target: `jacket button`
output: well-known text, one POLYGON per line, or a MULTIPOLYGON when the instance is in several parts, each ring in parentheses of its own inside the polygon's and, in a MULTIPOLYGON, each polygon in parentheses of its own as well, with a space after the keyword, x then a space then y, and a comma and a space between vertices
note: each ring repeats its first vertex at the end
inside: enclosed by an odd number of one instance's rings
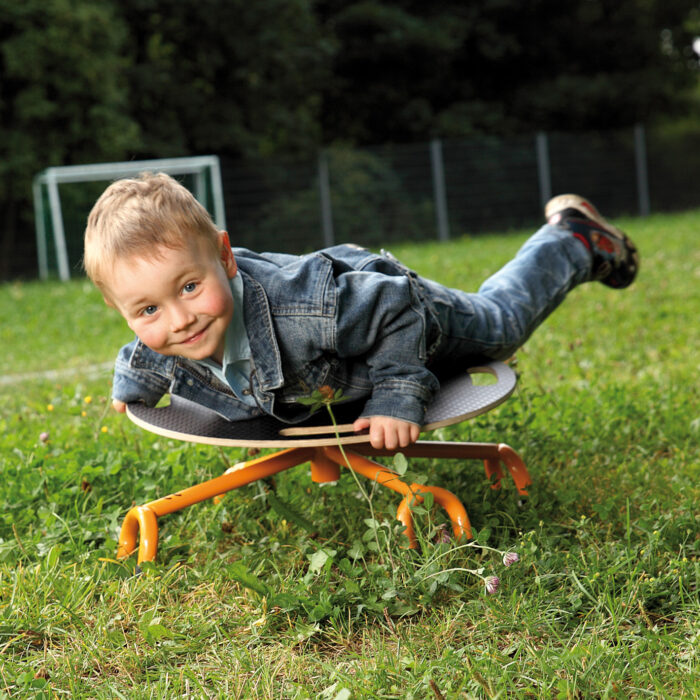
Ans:
POLYGON ((246 388, 247 389, 243 389, 242 394, 246 396, 251 395, 251 390, 246 388))
POLYGON ((186 382, 189 387, 193 386, 194 382, 190 377, 186 382))

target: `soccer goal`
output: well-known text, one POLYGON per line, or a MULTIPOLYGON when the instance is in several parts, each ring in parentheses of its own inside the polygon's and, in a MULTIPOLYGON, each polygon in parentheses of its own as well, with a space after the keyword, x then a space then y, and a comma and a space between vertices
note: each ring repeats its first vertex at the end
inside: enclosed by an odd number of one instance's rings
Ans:
POLYGON ((92 205, 104 188, 104 182, 137 175, 143 172, 163 172, 174 176, 190 189, 199 202, 209 211, 217 227, 222 230, 226 228, 220 165, 218 156, 200 156, 179 158, 56 167, 47 168, 34 178, 33 189, 39 275, 42 280, 55 273, 63 281, 70 280, 71 270, 77 270, 82 258, 82 241, 87 215, 92 205))

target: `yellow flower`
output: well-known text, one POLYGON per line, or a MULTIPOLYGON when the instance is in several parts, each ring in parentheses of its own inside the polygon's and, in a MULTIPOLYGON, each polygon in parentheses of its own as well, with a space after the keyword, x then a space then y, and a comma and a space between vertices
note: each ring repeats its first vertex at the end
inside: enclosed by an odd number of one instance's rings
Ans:
POLYGON ((47 403, 46 410, 50 412, 54 410, 54 408, 53 404, 48 404, 47 403))
POLYGON ((81 413, 82 418, 87 416, 87 412, 83 410, 81 413))
POLYGON ((107 433, 108 431, 108 427, 106 426, 102 426, 101 428, 101 432, 103 433, 107 433))
POLYGON ((89 404, 92 402, 92 398, 91 396, 87 396, 84 398, 84 402, 87 404, 89 404))

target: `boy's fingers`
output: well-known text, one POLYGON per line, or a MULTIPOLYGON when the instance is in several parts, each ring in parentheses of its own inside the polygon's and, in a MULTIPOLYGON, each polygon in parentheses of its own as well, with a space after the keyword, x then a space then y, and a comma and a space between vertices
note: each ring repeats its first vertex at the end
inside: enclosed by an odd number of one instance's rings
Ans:
POLYGON ((419 426, 412 423, 402 423, 399 428, 398 439, 399 437, 399 447, 407 447, 412 444, 418 439, 419 433, 419 426))
POLYGON ((378 416, 369 418, 359 418, 353 424, 353 429, 357 432, 364 430, 369 427, 369 436, 371 446, 376 449, 385 449, 392 450, 408 446, 416 441, 419 437, 420 427, 415 424, 388 417, 378 416))
POLYGON ((369 430, 370 445, 376 449, 381 449, 385 448, 390 449, 385 438, 385 423, 383 417, 372 417, 367 423, 369 430))
POLYGON ((393 426, 380 424, 375 431, 374 426, 370 430, 371 443, 373 447, 380 449, 384 448, 390 450, 396 449, 398 445, 397 432, 393 426))
POLYGON ((115 399, 113 399, 112 403, 113 409, 120 413, 125 413, 126 409, 126 404, 123 402, 119 400, 115 399))
POLYGON ((362 417, 355 420, 353 424, 353 430, 356 432, 360 432, 370 427, 370 422, 369 418, 362 417))

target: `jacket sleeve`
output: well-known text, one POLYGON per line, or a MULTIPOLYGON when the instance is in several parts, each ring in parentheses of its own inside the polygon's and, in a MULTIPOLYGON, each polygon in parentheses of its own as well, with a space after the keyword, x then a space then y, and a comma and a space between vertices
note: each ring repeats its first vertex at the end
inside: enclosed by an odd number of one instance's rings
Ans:
POLYGON ((125 403, 142 402, 149 406, 155 406, 163 395, 167 393, 170 382, 166 377, 152 370, 142 367, 136 367, 132 365, 132 356, 143 347, 138 340, 134 340, 119 351, 115 364, 113 383, 112 397, 125 403))
POLYGON ((336 347, 339 357, 365 362, 372 387, 372 393, 362 412, 363 416, 379 415, 392 417, 422 425, 427 406, 439 387, 438 379, 426 368, 425 336, 426 330, 425 312, 406 275, 390 276, 374 272, 352 271, 337 276, 336 347))

